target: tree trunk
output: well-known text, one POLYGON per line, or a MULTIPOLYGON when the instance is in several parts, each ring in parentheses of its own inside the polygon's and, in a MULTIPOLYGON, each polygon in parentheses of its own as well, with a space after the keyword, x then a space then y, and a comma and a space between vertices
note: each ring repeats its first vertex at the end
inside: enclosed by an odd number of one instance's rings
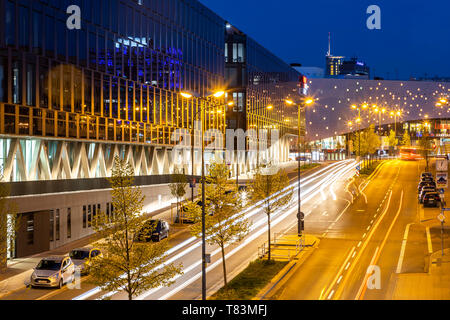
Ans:
POLYGON ((226 286, 228 284, 227 279, 226 262, 225 259, 225 255, 224 244, 221 245, 222 257, 223 272, 224 278, 224 285, 226 286))
POLYGON ((272 260, 271 259, 271 227, 270 214, 266 215, 268 216, 268 261, 272 260))

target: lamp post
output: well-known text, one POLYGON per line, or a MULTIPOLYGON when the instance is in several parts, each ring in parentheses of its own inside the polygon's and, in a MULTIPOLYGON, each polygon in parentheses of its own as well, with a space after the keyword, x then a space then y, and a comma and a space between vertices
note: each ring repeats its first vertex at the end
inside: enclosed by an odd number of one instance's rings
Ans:
MULTIPOLYGON (((208 98, 212 97, 217 98, 221 98, 225 93, 225 91, 217 91, 216 93, 203 97, 195 95, 196 99, 197 98, 204 103, 200 103, 200 110, 194 114, 194 120, 199 113, 201 113, 201 144, 202 166, 201 174, 202 180, 202 243, 202 300, 206 300, 206 234, 206 228, 205 224, 206 210, 205 204, 206 200, 205 183, 205 167, 204 150, 205 146, 204 142, 205 120, 205 113, 206 109, 209 109, 218 108, 225 105, 214 106, 206 108, 202 105, 207 102, 208 102, 208 98)), ((194 94, 186 92, 179 93, 183 98, 187 99, 191 99, 194 97, 194 94)), ((230 106, 230 103, 226 104, 226 105, 230 106)))
POLYGON ((302 102, 297 104, 290 100, 289 99, 285 101, 287 104, 292 106, 296 105, 298 108, 298 148, 298 177, 297 175, 298 183, 298 210, 297 214, 298 230, 298 236, 301 237, 304 229, 304 214, 301 210, 301 150, 301 144, 300 140, 302 135, 301 132, 301 114, 304 109, 308 106, 314 104, 314 99, 310 98, 304 98, 302 102))

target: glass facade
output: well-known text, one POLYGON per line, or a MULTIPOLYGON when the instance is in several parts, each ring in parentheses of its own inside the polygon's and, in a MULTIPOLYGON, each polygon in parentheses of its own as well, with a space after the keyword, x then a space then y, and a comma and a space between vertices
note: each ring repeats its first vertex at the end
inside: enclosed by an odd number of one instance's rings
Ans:
MULTIPOLYGON (((150 143, 158 145, 171 145, 170 137, 172 132, 178 128, 193 128, 193 115, 200 107, 198 100, 186 101, 178 94, 183 90, 191 90, 202 95, 224 86, 224 21, 218 16, 195 0, 75 0, 68 1, 46 0, 0 0, 0 134, 19 135, 67 139, 79 139, 133 143, 150 143), (69 16, 66 11, 70 5, 78 5, 81 10, 81 30, 69 30, 65 24, 69 16)), ((207 128, 225 129, 225 116, 210 113, 207 120, 207 128)))
POLYGON ((227 122, 228 128, 257 129, 279 129, 281 135, 290 132, 298 134, 292 130, 297 121, 298 107, 288 107, 285 102, 288 97, 297 101, 301 97, 300 92, 300 73, 252 39, 227 23, 226 34, 225 56, 226 66, 225 72, 227 83, 232 90, 231 94, 235 104, 234 110, 227 113, 227 122), (287 121, 294 118, 295 122, 287 121), (271 111, 266 108, 272 106, 271 111))

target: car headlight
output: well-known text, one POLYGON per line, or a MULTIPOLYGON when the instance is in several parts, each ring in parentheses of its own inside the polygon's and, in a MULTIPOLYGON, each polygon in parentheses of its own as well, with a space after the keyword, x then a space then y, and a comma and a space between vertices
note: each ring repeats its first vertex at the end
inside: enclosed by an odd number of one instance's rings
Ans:
POLYGON ((58 280, 59 276, 59 273, 57 273, 51 276, 50 277, 51 279, 58 280))
POLYGON ((37 277, 35 272, 33 272, 31 276, 31 279, 36 279, 37 277))

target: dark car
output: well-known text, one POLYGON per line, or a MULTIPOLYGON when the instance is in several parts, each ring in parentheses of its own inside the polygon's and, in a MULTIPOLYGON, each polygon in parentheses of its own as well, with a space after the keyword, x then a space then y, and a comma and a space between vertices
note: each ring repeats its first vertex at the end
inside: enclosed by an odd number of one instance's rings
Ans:
POLYGON ((434 178, 432 177, 423 177, 425 178, 421 178, 420 182, 433 182, 434 180, 434 178))
POLYGON ((420 182, 418 186, 418 191, 419 193, 424 186, 429 186, 436 187, 436 183, 433 181, 423 181, 425 182, 420 182))
POLYGON ((169 225, 166 221, 160 220, 150 220, 145 223, 143 228, 139 231, 138 237, 139 241, 147 242, 151 241, 158 242, 165 238, 168 238, 169 234, 169 229, 170 229, 169 225))
POLYGON ((420 203, 423 203, 424 196, 428 193, 432 192, 436 192, 436 188, 423 188, 420 194, 419 193, 419 198, 418 198, 420 203))
POLYGON ((421 174, 421 178, 430 177, 432 178, 433 176, 433 174, 429 172, 424 172, 421 174))
POLYGON ((423 188, 436 188, 436 183, 434 182, 429 182, 431 183, 427 183, 419 185, 418 190, 418 194, 420 194, 420 192, 421 192, 423 188))
POLYGON ((424 197, 423 199, 423 203, 424 207, 438 207, 441 200, 440 197, 439 193, 435 192, 427 192, 424 197))

